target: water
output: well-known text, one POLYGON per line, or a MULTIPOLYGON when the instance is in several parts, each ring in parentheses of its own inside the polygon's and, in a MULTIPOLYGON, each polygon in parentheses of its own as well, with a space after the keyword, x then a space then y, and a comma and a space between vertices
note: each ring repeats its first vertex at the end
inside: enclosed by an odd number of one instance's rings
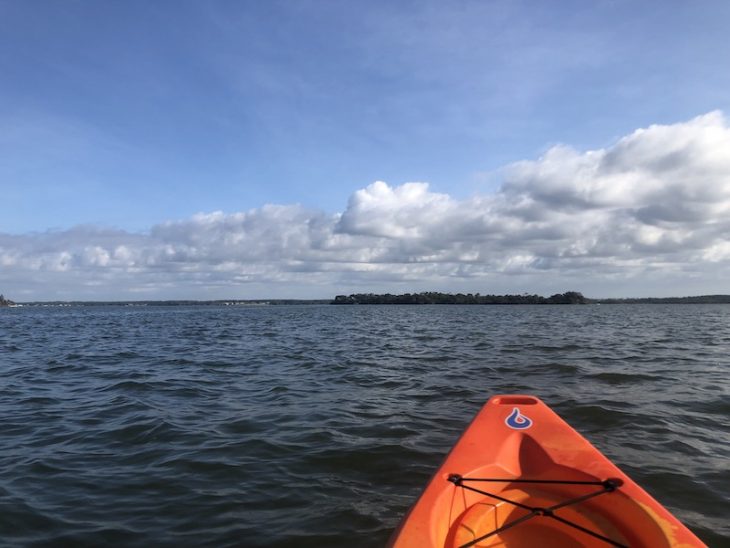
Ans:
POLYGON ((0 309, 0 543, 7 545, 243 546, 380 547, 471 418, 491 394, 522 392, 540 396, 713 547, 730 544, 730 366, 730 305, 606 305, 602 306, 451 306, 93 307, 0 309))

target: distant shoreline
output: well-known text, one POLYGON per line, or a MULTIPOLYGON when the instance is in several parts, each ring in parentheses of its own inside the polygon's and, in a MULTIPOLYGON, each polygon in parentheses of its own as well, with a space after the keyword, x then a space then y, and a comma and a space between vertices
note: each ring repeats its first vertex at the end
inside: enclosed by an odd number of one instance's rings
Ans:
POLYGON ((535 295, 486 295, 474 294, 425 292, 410 294, 365 294, 339 295, 334 299, 265 299, 175 300, 115 301, 46 301, 16 302, 5 300, 0 305, 6 307, 108 306, 131 307, 158 306, 237 306, 242 307, 296 305, 360 305, 367 304, 390 305, 516 305, 569 304, 730 304, 730 295, 708 295, 677 297, 613 298, 590 298, 576 292, 569 292, 546 297, 535 295))
POLYGON ((180 306, 250 306, 291 305, 330 304, 332 299, 268 299, 246 300, 226 299, 222 300, 156 300, 134 301, 34 301, 18 303, 14 306, 40 307, 89 306, 109 306, 130 307, 163 306, 175 307, 180 306))
POLYGON ((730 295, 703 295, 701 296, 671 297, 655 298, 616 298, 594 299, 587 299, 589 304, 730 304, 730 295))
POLYGON ((431 304, 446 305, 450 304, 473 305, 535 305, 558 304, 562 305, 611 304, 730 304, 730 295, 709 295, 678 297, 616 298, 592 298, 584 297, 581 293, 572 291, 559 294, 555 294, 549 297, 525 294, 517 295, 489 295, 456 293, 458 294, 431 292, 395 295, 389 294, 366 294, 338 295, 332 303, 340 305, 367 304, 431 304))

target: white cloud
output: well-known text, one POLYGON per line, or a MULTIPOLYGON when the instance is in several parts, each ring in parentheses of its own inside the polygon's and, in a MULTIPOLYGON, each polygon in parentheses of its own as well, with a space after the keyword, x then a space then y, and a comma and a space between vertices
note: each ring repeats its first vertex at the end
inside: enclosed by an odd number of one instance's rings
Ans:
POLYGON ((356 191, 350 199, 346 210, 340 219, 337 228, 340 233, 407 240, 423 239, 429 236, 434 224, 440 224, 451 216, 455 215, 459 205, 447 195, 428 192, 428 183, 407 183, 394 188, 381 181, 377 181, 366 188, 356 191), (438 217, 439 223, 433 223, 438 217))
POLYGON ((296 205, 270 205, 240 213, 202 213, 185 220, 161 223, 142 235, 84 225, 65 231, 15 236, 0 234, 0 281, 6 294, 24 293, 31 297, 55 298, 54 289, 42 291, 44 284, 74 298, 124 298, 140 293, 163 297, 256 296, 251 291, 268 291, 267 296, 325 296, 341 290, 412 290, 428 288, 447 290, 582 290, 595 294, 611 293, 611 287, 648 287, 667 294, 685 293, 684 279, 692 279, 698 291, 717 292, 730 266, 730 130, 722 114, 714 112, 683 123, 639 129, 606 149, 581 152, 562 145, 551 149, 541 158, 508 166, 498 193, 461 200, 430 191, 427 183, 408 183, 395 187, 379 181, 355 192, 341 215, 330 215, 296 205))

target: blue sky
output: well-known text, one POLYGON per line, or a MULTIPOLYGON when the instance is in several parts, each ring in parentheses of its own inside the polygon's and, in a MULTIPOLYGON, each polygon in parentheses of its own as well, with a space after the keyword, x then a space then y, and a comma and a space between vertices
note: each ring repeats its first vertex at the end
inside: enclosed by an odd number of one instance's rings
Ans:
MULTIPOLYGON (((552 282, 496 280, 487 266, 475 276, 391 271, 384 278, 359 278, 343 271, 327 279, 328 267, 316 269, 321 278, 281 276, 283 261, 302 261, 287 255, 274 269, 250 282, 238 278, 247 266, 208 286, 204 275, 195 283, 179 278, 175 261, 165 279, 142 289, 113 276, 130 275, 130 264, 87 269, 75 250, 101 247, 113 255, 115 249, 99 246, 99 232, 119 232, 127 239, 150 238, 166 223, 191 223, 215 212, 231 216, 260 212, 265 205, 299 207, 331 220, 356 210, 374 181, 385 181, 394 192, 408 182, 428 182, 425 201, 432 195, 464 204, 505 197, 514 165, 538 161, 559 144, 581 153, 610 149, 638 129, 657 125, 676 128, 710 112, 730 113, 730 3, 670 1, 452 2, 214 2, 0 1, 0 189, 2 198, 0 284, 28 297, 55 298, 57 294, 41 285, 55 282, 68 298, 144 295, 170 297, 321 295, 339 289, 496 287, 508 290, 548 290, 575 281, 562 264, 550 268, 552 282), (72 256, 62 278, 53 278, 51 267, 32 269, 30 257, 61 244, 56 239, 75 234, 74 246, 54 251, 72 256), (38 274, 37 285, 22 285, 29 268, 38 274), (20 255, 30 262, 20 269, 20 255)), ((617 293, 675 292, 673 282, 658 282, 651 274, 631 271, 624 279, 589 285, 591 292, 617 293)), ((234 254, 206 260, 209 267, 246 259, 234 254)), ((719 281, 696 280, 697 290, 723 290, 719 281)), ((388 264, 429 261, 414 251, 388 264)), ((373 242, 360 242, 363 257, 373 257, 373 242)), ((479 259, 458 259, 459 264, 488 263, 484 249, 479 259)), ((530 249, 533 270, 546 267, 530 249)), ((718 177, 711 185, 724 190, 728 178, 718 177)), ((326 263, 352 263, 340 256, 326 263)), ((340 222, 335 233, 348 235, 340 222)))

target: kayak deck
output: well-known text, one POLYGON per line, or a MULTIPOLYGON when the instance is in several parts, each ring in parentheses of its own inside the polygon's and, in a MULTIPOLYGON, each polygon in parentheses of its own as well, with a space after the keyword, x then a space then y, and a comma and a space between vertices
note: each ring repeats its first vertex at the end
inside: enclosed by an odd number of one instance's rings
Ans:
POLYGON ((690 531, 540 400, 531 396, 504 395, 491 398, 464 433, 393 535, 389 544, 396 548, 516 546, 566 547, 579 546, 705 546, 690 531))
POLYGON ((585 546, 587 542, 598 540, 600 545, 627 546, 627 541, 612 524, 605 519, 606 511, 596 508, 589 508, 585 503, 590 499, 613 492, 622 484, 621 480, 611 479, 604 482, 591 481, 521 480, 501 480, 497 478, 465 478, 455 475, 448 480, 471 492, 487 497, 472 505, 455 520, 456 527, 452 527, 446 545, 462 547, 511 545, 517 541, 526 543, 532 541, 543 546, 585 546), (511 486, 502 490, 497 494, 493 488, 482 488, 481 483, 506 483, 511 486))

